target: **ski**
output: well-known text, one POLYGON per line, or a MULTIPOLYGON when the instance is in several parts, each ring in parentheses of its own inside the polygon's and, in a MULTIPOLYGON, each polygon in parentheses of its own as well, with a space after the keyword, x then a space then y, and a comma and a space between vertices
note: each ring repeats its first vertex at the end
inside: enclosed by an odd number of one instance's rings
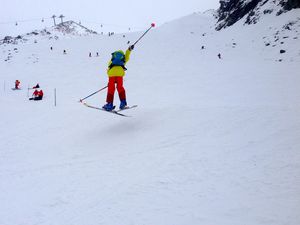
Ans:
POLYGON ((131 106, 127 106, 123 109, 116 110, 116 112, 118 112, 130 109, 137 107, 139 105, 133 105, 131 106))
POLYGON ((102 108, 89 105, 87 103, 83 103, 83 105, 87 106, 87 107, 103 111, 114 114, 125 117, 130 117, 128 116, 123 114, 118 111, 114 110, 110 111, 108 111, 102 108))

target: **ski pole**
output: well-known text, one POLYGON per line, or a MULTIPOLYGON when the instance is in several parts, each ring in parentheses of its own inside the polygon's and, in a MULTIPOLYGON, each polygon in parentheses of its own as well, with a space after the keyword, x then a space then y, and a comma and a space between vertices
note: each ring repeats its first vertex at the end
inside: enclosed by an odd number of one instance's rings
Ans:
POLYGON ((80 103, 81 102, 86 99, 101 91, 108 87, 109 86, 106 86, 104 87, 99 90, 98 90, 95 92, 82 99, 80 99, 80 103))
POLYGON ((150 28, 147 29, 143 34, 133 45, 135 45, 145 36, 147 32, 149 32, 151 28, 155 27, 155 23, 152 23, 150 27, 150 28))

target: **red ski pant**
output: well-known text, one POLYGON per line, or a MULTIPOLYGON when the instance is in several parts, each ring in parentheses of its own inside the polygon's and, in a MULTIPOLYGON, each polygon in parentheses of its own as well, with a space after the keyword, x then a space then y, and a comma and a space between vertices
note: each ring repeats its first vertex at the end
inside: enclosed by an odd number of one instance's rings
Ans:
POLYGON ((112 76, 114 77, 109 77, 108 88, 107 97, 106 102, 109 103, 113 103, 114 97, 115 89, 116 87, 119 95, 120 100, 126 100, 126 95, 125 90, 123 86, 123 77, 119 76, 112 76))

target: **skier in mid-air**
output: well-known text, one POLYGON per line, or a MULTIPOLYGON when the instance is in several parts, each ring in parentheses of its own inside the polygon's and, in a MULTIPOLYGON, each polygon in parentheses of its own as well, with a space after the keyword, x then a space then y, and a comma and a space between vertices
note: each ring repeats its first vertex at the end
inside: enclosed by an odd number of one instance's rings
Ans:
POLYGON ((125 66, 128 61, 130 57, 131 52, 134 48, 134 45, 131 45, 126 51, 125 53, 121 50, 116 51, 112 53, 112 57, 108 65, 107 74, 109 79, 108 84, 108 89, 107 93, 106 104, 102 108, 108 111, 111 111, 116 107, 113 105, 115 89, 117 88, 118 94, 119 94, 120 104, 119 108, 122 110, 123 109, 127 106, 126 95, 125 89, 123 86, 123 76, 125 75, 125 71, 127 70, 125 66))
POLYGON ((126 93, 125 89, 123 86, 123 78, 125 74, 126 69, 125 65, 129 60, 131 52, 134 48, 137 43, 151 30, 151 28, 155 27, 155 23, 152 23, 150 27, 127 49, 125 53, 121 50, 116 51, 112 53, 112 57, 108 64, 107 74, 108 76, 108 85, 81 99, 79 101, 88 107, 100 110, 108 111, 121 116, 127 116, 119 112, 124 109, 129 109, 137 107, 137 105, 127 106, 126 93), (107 92, 106 103, 102 108, 97 107, 89 105, 82 101, 88 98, 105 89, 108 88, 107 92), (119 105, 120 110, 114 110, 115 106, 113 105, 115 89, 117 89, 119 95, 120 103, 120 107, 119 105))

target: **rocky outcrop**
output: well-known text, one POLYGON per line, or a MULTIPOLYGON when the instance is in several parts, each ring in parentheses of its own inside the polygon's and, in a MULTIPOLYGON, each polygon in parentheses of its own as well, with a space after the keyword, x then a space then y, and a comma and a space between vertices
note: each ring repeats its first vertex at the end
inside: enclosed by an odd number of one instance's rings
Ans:
POLYGON ((257 5, 260 1, 261 0, 254 0, 250 1, 242 0, 244 1, 238 0, 221 0, 220 3, 220 8, 218 9, 218 13, 219 17, 218 20, 218 24, 216 28, 218 30, 232 25, 238 21, 246 15, 250 13, 254 10, 257 5))
POLYGON ((216 30, 220 30, 227 27, 232 25, 243 18, 245 18, 244 24, 252 24, 257 22, 262 14, 268 14, 273 13, 276 7, 277 12, 276 15, 279 15, 287 11, 291 10, 295 8, 300 8, 300 0, 220 0, 220 7, 217 12, 218 12, 218 21, 216 26, 216 30), (269 8, 264 6, 268 4, 269 8))
POLYGON ((290 10, 296 8, 300 8, 300 0, 287 0, 289 1, 283 0, 281 3, 283 7, 284 10, 290 10))

